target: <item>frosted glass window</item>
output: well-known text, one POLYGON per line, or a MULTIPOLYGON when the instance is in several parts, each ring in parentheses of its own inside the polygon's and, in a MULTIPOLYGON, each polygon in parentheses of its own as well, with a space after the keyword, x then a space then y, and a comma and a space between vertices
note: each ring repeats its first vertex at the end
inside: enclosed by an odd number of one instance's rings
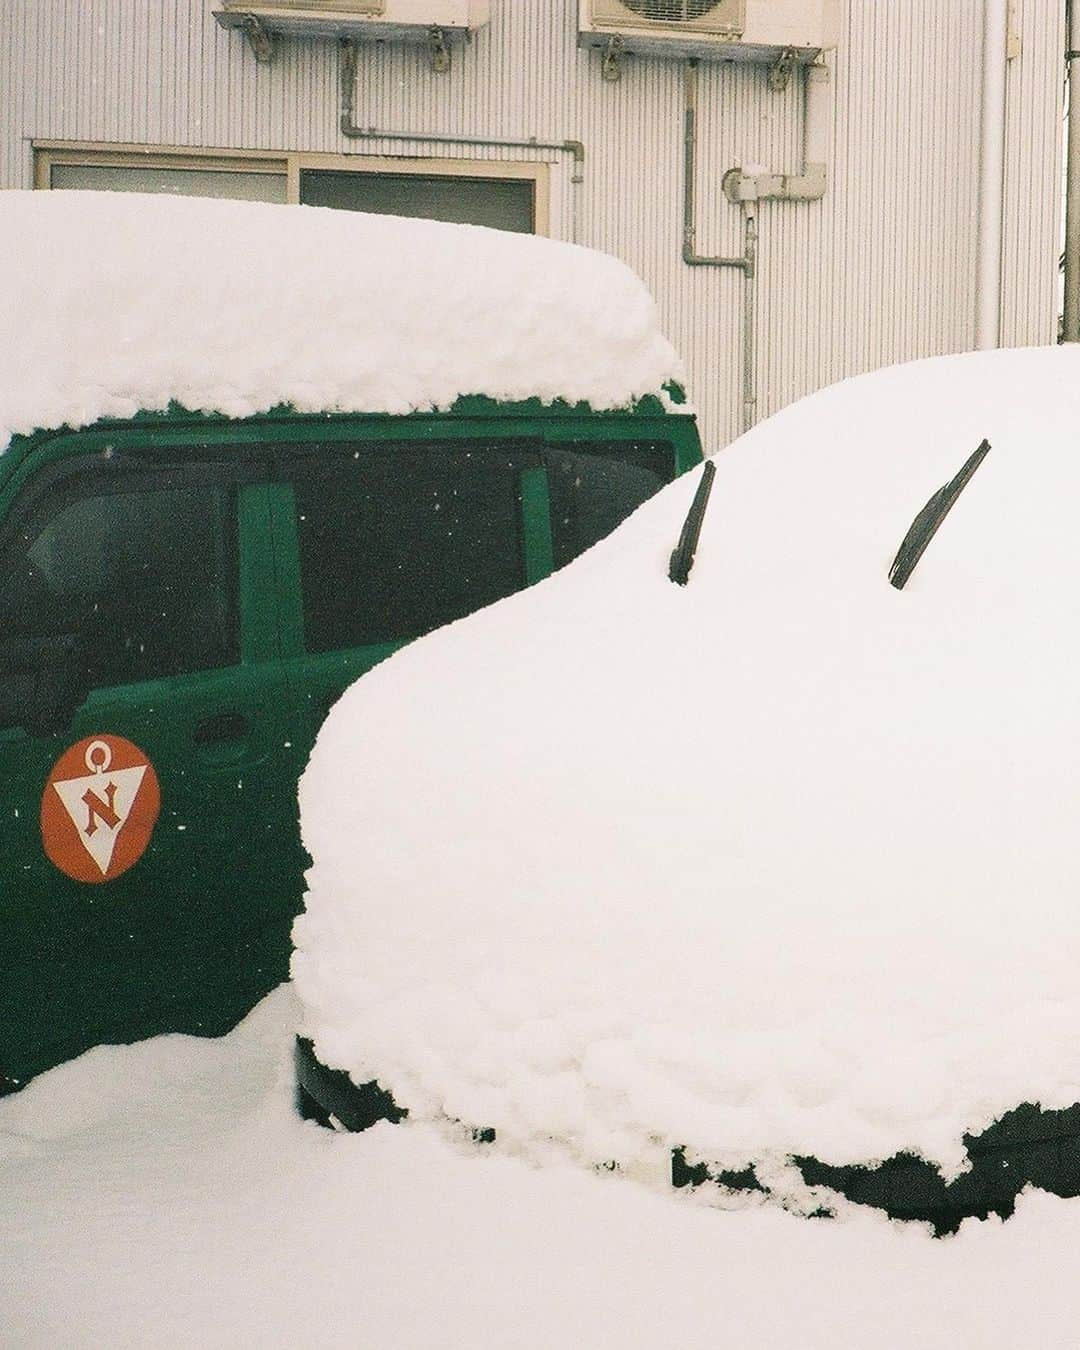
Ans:
POLYGON ((286 174, 153 166, 64 165, 53 164, 50 173, 50 186, 54 189, 129 191, 284 203, 287 198, 286 174))

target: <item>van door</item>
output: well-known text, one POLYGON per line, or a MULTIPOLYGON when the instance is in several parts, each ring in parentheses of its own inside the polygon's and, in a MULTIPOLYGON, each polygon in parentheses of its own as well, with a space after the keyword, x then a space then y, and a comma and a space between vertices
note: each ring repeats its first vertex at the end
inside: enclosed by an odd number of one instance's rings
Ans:
POLYGON ((627 434, 618 438, 578 419, 550 419, 543 436, 497 436, 463 419, 447 427, 444 439, 398 437, 300 446, 281 452, 275 475, 274 526, 281 587, 282 647, 287 676, 298 698, 307 752, 332 704, 350 683, 405 643, 538 581, 598 541, 675 476, 677 462, 671 442, 627 434))
MULTIPOLYGON (((56 458, 28 479, 0 525, 0 709, 0 927, 0 1091, 100 1041, 127 1041, 165 1031, 222 1032, 285 973, 289 923, 298 903, 300 868, 294 785, 298 769, 278 653, 267 487, 257 465, 240 463, 238 451, 169 450, 167 456, 107 449, 56 458), (21 689, 13 655, 44 644, 77 664, 87 698, 61 728, 27 725, 2 690, 21 689)), ((44 666, 37 671, 39 701, 69 673, 44 666)))

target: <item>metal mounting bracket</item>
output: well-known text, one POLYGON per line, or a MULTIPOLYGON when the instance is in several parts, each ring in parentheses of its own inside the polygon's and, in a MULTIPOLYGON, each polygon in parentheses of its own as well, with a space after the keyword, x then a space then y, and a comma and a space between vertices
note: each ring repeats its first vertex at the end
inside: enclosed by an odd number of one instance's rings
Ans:
POLYGON ((273 37, 259 17, 251 13, 241 16, 241 28, 247 38, 255 56, 256 61, 263 64, 268 64, 272 61, 274 53, 273 37))
POLYGON ((770 68, 768 78, 770 89, 775 92, 783 92, 789 85, 795 65, 795 52, 793 48, 789 47, 783 50, 770 68))
POLYGON ((616 34, 609 38, 603 51, 601 68, 603 79, 608 82, 618 82, 621 77, 621 59, 624 54, 623 38, 616 34))
POLYGON ((450 46, 442 29, 436 26, 431 28, 428 33, 428 49, 431 56, 433 72, 441 74, 448 73, 451 63, 451 51, 450 46))

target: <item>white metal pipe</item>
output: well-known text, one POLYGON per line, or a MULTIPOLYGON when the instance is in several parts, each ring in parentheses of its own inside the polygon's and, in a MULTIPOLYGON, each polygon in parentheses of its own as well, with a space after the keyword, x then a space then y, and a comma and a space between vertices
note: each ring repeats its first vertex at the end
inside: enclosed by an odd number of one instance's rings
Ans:
POLYGON ((745 229, 745 255, 749 264, 744 272, 743 299, 743 412, 742 429, 745 433, 753 427, 757 419, 755 309, 756 305, 756 291, 755 280, 757 243, 758 233, 755 202, 744 203, 745 229))
POLYGON ((723 177, 722 186, 729 199, 736 203, 765 200, 818 201, 824 196, 827 185, 827 152, 832 124, 833 87, 829 65, 823 57, 804 68, 803 168, 799 174, 745 173, 738 167, 729 169, 723 177))
POLYGON ((1004 181, 1008 0, 984 0, 980 140, 980 173, 979 177, 975 347, 982 350, 1000 346, 1002 230, 1004 181))
POLYGON ((831 129, 833 91, 830 67, 823 60, 808 66, 805 77, 804 156, 804 173, 808 175, 818 171, 824 184, 829 137, 831 129))
POLYGON ((1066 178, 1066 213, 1064 259, 1064 308, 1062 338, 1068 342, 1080 342, 1080 63, 1080 0, 1072 0, 1068 35, 1067 66, 1069 77, 1069 107, 1066 178))

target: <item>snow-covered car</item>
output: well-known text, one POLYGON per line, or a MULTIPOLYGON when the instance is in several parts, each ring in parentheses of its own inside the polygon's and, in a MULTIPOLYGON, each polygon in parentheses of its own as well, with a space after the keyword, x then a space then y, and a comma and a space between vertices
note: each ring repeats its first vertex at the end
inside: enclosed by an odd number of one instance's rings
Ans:
POLYGON ((941 357, 863 376, 815 394, 766 422, 715 458, 715 482, 688 585, 671 584, 668 562, 702 475, 672 485, 566 571, 407 650, 343 697, 322 729, 300 788, 303 836, 314 860, 291 969, 306 1012, 298 1061, 303 1106, 352 1127, 387 1110, 480 1127, 495 1146, 539 1159, 556 1156, 705 1188, 727 1205, 774 1199, 808 1215, 863 1201, 950 1232, 967 1215, 1008 1214, 1024 1185, 1080 1194, 1080 855, 1075 844, 1080 808, 1078 654, 1080 351, 1063 347, 941 357))
POLYGON ((702 457, 693 413, 677 385, 682 369, 640 281, 616 259, 556 242, 466 227, 297 207, 114 194, 0 193, 4 303, 0 311, 0 1094, 93 1045, 175 1031, 223 1033, 285 975, 306 860, 299 844, 296 783, 323 715, 345 687, 404 643, 548 575, 610 530, 638 504, 702 457))

